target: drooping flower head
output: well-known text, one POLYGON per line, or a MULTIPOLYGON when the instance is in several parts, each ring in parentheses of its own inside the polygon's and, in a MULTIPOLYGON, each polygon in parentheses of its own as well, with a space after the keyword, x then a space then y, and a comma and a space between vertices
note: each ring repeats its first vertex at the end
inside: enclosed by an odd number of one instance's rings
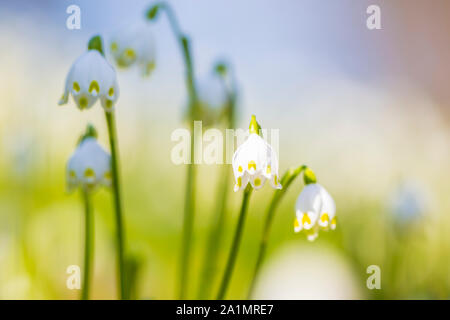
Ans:
POLYGON ((115 70, 106 60, 98 49, 90 46, 92 42, 101 42, 100 38, 95 37, 90 41, 89 50, 81 55, 73 64, 68 73, 66 80, 64 92, 59 102, 59 106, 67 103, 71 94, 78 108, 82 110, 91 108, 99 98, 103 108, 108 112, 113 110, 119 95, 119 90, 117 82, 115 70))
POLYGON ((142 23, 138 23, 126 27, 120 30, 115 34, 113 36, 110 43, 110 50, 113 57, 119 67, 127 68, 133 65, 138 65, 141 70, 143 76, 149 76, 154 69, 155 65, 155 43, 153 34, 149 23, 143 22, 142 23))
POLYGON ((111 157, 98 143, 96 137, 93 135, 84 135, 67 163, 67 186, 69 191, 70 191, 79 186, 90 191, 94 190, 98 186, 111 186, 111 157))
POLYGON ((232 164, 236 183, 233 191, 244 190, 249 182, 254 189, 260 189, 264 184, 266 180, 269 180, 273 188, 278 189, 283 188, 279 182, 278 169, 278 157, 272 148, 259 134, 260 127, 256 120, 255 116, 252 116, 249 128, 249 132, 250 134, 246 141, 237 149, 233 157, 232 164))
POLYGON ((294 221, 294 231, 299 232, 305 230, 308 240, 312 241, 317 238, 319 230, 335 230, 337 221, 336 216, 336 209, 334 200, 324 187, 317 183, 315 176, 311 169, 307 168, 304 172, 304 179, 306 185, 298 197, 295 208, 296 213, 296 217, 294 221))

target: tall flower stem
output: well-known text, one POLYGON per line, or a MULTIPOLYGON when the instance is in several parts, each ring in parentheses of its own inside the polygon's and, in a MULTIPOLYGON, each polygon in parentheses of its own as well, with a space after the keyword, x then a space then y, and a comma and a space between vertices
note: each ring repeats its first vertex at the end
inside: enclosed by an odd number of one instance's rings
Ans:
MULTIPOLYGON (((181 30, 177 19, 172 9, 168 3, 164 2, 158 2, 147 11, 147 16, 150 21, 157 17, 159 11, 163 10, 166 14, 175 37, 180 45, 180 49, 182 53, 186 70, 185 78, 189 99, 189 103, 188 118, 191 135, 191 160, 194 153, 194 138, 193 134, 194 124, 197 114, 197 94, 196 90, 191 52, 189 39, 181 30)), ((181 300, 185 298, 187 281, 189 274, 189 262, 192 238, 192 231, 194 222, 195 198, 195 182, 196 174, 195 165, 191 162, 187 168, 187 177, 185 199, 183 225, 183 230, 180 260, 179 271, 179 283, 178 296, 181 300)))
POLYGON ((248 210, 248 206, 250 197, 252 190, 252 188, 249 184, 244 191, 243 199, 240 211, 239 218, 234 237, 231 249, 228 260, 218 294, 216 299, 220 300, 224 299, 232 274, 238 253, 246 216, 248 210))
POLYGON ((194 222, 195 198, 195 194, 196 168, 193 162, 194 148, 194 121, 196 117, 196 106, 197 96, 193 76, 193 71, 188 39, 184 37, 181 38, 185 62, 187 71, 186 72, 186 81, 190 99, 189 117, 191 137, 191 149, 190 147, 191 162, 187 166, 187 177, 185 199, 182 244, 182 249, 179 269, 180 275, 179 298, 182 299, 185 297, 187 280, 189 273, 189 260, 191 248, 192 231, 194 222))
POLYGON ((81 299, 85 300, 89 299, 89 291, 90 285, 93 266, 94 244, 94 219, 89 191, 84 188, 82 192, 85 209, 85 238, 84 261, 83 284, 82 286, 81 299))
MULTIPOLYGON (((191 163, 192 164, 188 164, 187 171, 186 190, 185 197, 182 241, 181 246, 179 272, 179 288, 178 295, 179 299, 184 299, 186 294, 186 286, 189 273, 189 260, 191 247, 193 226, 194 222, 195 186, 195 181, 196 169, 195 165, 191 163)), ((191 138, 191 156, 193 153, 193 138, 191 138)), ((193 124, 191 127, 191 132, 193 132, 193 124)))
MULTIPOLYGON (((210 233, 208 239, 204 261, 204 265, 200 274, 200 281, 198 295, 199 300, 208 298, 210 293, 218 263, 217 258, 220 250, 226 216, 226 206, 229 184, 229 168, 225 164, 222 168, 217 191, 217 205, 210 233)), ((228 99, 226 110, 227 112, 227 122, 228 128, 234 128, 235 124, 236 92, 237 91, 233 80, 227 89, 228 99)), ((228 87, 225 78, 225 74, 229 72, 230 67, 220 62, 216 67, 216 71, 221 77, 224 87, 228 87)))
POLYGON ((254 288, 259 274, 260 268, 264 259, 266 253, 267 245, 270 233, 271 228, 274 218, 276 209, 281 199, 286 192, 288 188, 295 179, 301 172, 308 167, 304 166, 304 165, 296 169, 291 169, 286 172, 283 176, 281 181, 283 188, 275 191, 268 208, 262 234, 261 240, 259 246, 259 250, 257 260, 254 271, 247 299, 250 299, 253 293, 254 288))
POLYGON ((228 166, 223 166, 222 169, 219 186, 217 190, 217 207, 215 212, 213 224, 209 235, 208 240, 204 263, 200 278, 200 282, 198 296, 199 299, 203 299, 208 298, 213 281, 215 272, 217 269, 217 258, 221 244, 225 219, 229 174, 229 170, 228 166))
POLYGON ((109 140, 111 152, 112 185, 115 211, 116 228, 117 264, 117 280, 121 299, 127 299, 126 295, 125 282, 124 247, 124 229, 122 213, 122 207, 119 174, 119 155, 117 143, 117 134, 114 111, 110 112, 105 112, 109 136, 109 140))

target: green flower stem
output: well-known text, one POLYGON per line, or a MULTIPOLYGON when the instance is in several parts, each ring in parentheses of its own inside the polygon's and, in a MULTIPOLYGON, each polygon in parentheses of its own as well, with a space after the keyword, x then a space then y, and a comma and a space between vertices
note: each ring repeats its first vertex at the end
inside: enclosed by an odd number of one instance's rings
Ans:
POLYGON ((83 188, 83 199, 85 207, 85 240, 84 263, 84 275, 81 296, 81 300, 89 300, 89 291, 90 285, 93 266, 94 239, 94 219, 91 202, 89 191, 83 188))
POLYGON ((248 295, 248 299, 250 299, 253 293, 254 287, 256 283, 261 266, 265 256, 269 236, 276 209, 281 199, 286 192, 288 188, 298 175, 308 167, 304 166, 304 165, 296 169, 291 169, 286 172, 283 176, 281 180, 281 184, 283 188, 275 191, 271 201, 268 208, 265 221, 261 240, 260 242, 258 255, 248 295))
MULTIPOLYGON (((193 66, 189 40, 185 34, 181 31, 178 21, 172 9, 168 3, 164 2, 160 2, 152 6, 148 12, 148 19, 152 20, 155 19, 159 11, 165 11, 175 37, 179 43, 183 57, 186 70, 186 82, 189 99, 189 108, 188 119, 190 123, 191 135, 191 160, 194 153, 194 139, 193 135, 194 121, 197 115, 197 95, 194 77, 193 66)), ((185 298, 187 281, 189 273, 189 265, 192 236, 192 230, 194 222, 195 186, 196 169, 194 163, 189 163, 187 170, 187 178, 185 199, 183 228, 182 247, 179 269, 179 285, 178 296, 181 300, 185 298)))
POLYGON ((248 206, 250 197, 252 191, 252 187, 248 184, 244 192, 243 199, 238 222, 231 249, 225 271, 217 297, 218 301, 224 299, 232 274, 237 256, 244 226, 246 214, 248 210, 248 206))
POLYGON ((112 185, 115 210, 117 250, 117 268, 118 286, 120 294, 120 299, 127 299, 126 295, 125 282, 124 249, 124 230, 122 212, 122 208, 120 188, 119 171, 119 166, 118 161, 119 155, 117 143, 117 133, 116 129, 115 116, 114 112, 105 112, 109 136, 109 140, 111 152, 112 185))
POLYGON ((159 11, 164 11, 168 18, 172 31, 180 46, 180 49, 182 53, 186 70, 186 83, 189 96, 189 110, 190 108, 189 117, 191 121, 196 120, 197 100, 197 95, 194 77, 192 58, 189 39, 186 35, 182 32, 177 19, 173 10, 169 4, 165 2, 159 2, 152 6, 149 11, 148 19, 152 20, 156 19, 159 11))
MULTIPOLYGON (((187 178, 185 199, 182 246, 180 269, 179 299, 185 299, 187 282, 189 274, 189 267, 192 236, 194 221, 195 200, 196 170, 195 164, 191 162, 188 166, 187 171, 187 178)), ((193 76, 193 69, 189 46, 189 43, 186 37, 180 36, 186 68, 186 81, 190 99, 189 117, 191 137, 191 161, 193 161, 194 149, 194 120, 196 119, 197 99, 195 84, 193 76)))
MULTIPOLYGON (((214 281, 214 276, 217 269, 217 258, 220 250, 226 217, 226 205, 229 186, 229 170, 228 166, 222 166, 221 175, 217 192, 217 207, 216 212, 209 236, 207 246, 203 268, 200 274, 200 282, 198 294, 198 299, 205 299, 209 297, 211 288, 214 281)), ((235 124, 236 88, 233 81, 229 89, 227 87, 228 103, 227 108, 228 114, 227 121, 228 128, 234 128, 235 124)), ((225 80, 225 74, 219 73, 221 75, 220 79, 226 88, 227 84, 225 80)), ((221 64, 225 69, 223 70, 229 70, 228 66, 221 64)))
MULTIPOLYGON (((184 221, 182 242, 183 251, 181 252, 180 277, 179 298, 181 299, 185 298, 187 281, 189 273, 189 263, 191 243, 193 225, 194 223, 195 197, 195 191, 196 171, 194 163, 191 162, 188 166, 185 200, 184 221)), ((193 76, 193 69, 188 40, 183 36, 179 39, 181 40, 186 68, 186 82, 190 100, 189 117, 191 137, 191 161, 193 161, 194 149, 194 120, 196 119, 197 99, 195 84, 193 76)))
MULTIPOLYGON (((179 280, 179 288, 178 295, 179 299, 184 299, 186 294, 186 286, 189 273, 189 260, 191 247, 194 218, 195 192, 195 181, 196 169, 195 165, 192 163, 187 166, 187 175, 186 188, 184 212, 182 243, 182 249, 180 253, 179 280)), ((193 153, 194 147, 193 136, 191 139, 191 156, 193 153)), ((191 127, 191 132, 193 132, 193 121, 191 127)))
POLYGON ((217 258, 221 244, 225 221, 226 213, 225 209, 227 196, 229 175, 229 167, 224 165, 222 169, 217 196, 217 207, 214 221, 209 235, 205 257, 204 265, 201 273, 200 274, 200 282, 198 296, 199 299, 205 299, 209 297, 210 291, 214 278, 215 272, 217 269, 217 258))

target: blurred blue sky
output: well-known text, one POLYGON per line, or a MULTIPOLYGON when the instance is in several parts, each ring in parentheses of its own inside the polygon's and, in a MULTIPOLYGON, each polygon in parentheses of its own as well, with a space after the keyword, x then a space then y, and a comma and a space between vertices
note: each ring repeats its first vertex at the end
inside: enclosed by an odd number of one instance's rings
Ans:
MULTIPOLYGON (((207 72, 214 60, 220 57, 228 58, 235 68, 242 88, 245 103, 250 109, 259 104, 296 108, 291 103, 311 89, 311 84, 320 81, 322 87, 333 86, 333 77, 344 78, 377 87, 387 85, 411 85, 419 88, 441 104, 448 108, 450 97, 448 92, 450 47, 448 36, 450 24, 450 3, 444 0, 433 1, 433 6, 428 6, 425 0, 372 1, 338 0, 327 1, 307 0, 250 0, 246 1, 230 0, 190 0, 186 1, 170 1, 178 15, 182 28, 192 37, 196 69, 199 76, 207 72), (382 30, 370 31, 366 28, 366 7, 374 3, 380 5, 382 14, 382 30)), ((56 54, 70 61, 81 52, 90 36, 99 33, 106 36, 121 26, 142 18, 145 11, 154 1, 143 0, 125 1, 97 0, 21 1, 2 1, 0 5, 0 15, 4 28, 20 32, 20 41, 34 42, 45 49, 57 50, 56 54), (67 17, 66 9, 72 3, 81 7, 82 30, 68 30, 65 25, 67 17)), ((166 17, 162 16, 154 28, 157 40, 158 69, 156 75, 162 91, 165 83, 168 91, 182 87, 182 65, 179 52, 170 30, 166 17)))

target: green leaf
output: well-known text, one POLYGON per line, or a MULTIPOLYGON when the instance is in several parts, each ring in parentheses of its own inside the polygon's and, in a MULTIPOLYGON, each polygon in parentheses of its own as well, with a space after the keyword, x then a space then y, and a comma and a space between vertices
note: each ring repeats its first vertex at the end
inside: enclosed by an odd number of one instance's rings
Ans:
POLYGON ((153 6, 147 11, 146 17, 150 20, 154 20, 156 17, 159 11, 160 6, 161 5, 157 4, 153 6))
POLYGON ((307 185, 312 183, 316 183, 317 181, 315 174, 309 167, 305 168, 303 175, 304 179, 304 183, 307 185))
POLYGON ((96 35, 91 38, 88 43, 88 50, 96 50, 102 54, 104 56, 103 46, 103 42, 101 37, 100 35, 96 35))
POLYGON ((227 68, 226 64, 222 62, 218 62, 215 67, 215 72, 222 76, 225 76, 227 73, 227 68))
POLYGON ((97 131, 93 125, 89 123, 86 127, 85 133, 81 135, 78 141, 77 145, 79 145, 86 139, 92 137, 96 139, 98 138, 98 135, 97 131))

